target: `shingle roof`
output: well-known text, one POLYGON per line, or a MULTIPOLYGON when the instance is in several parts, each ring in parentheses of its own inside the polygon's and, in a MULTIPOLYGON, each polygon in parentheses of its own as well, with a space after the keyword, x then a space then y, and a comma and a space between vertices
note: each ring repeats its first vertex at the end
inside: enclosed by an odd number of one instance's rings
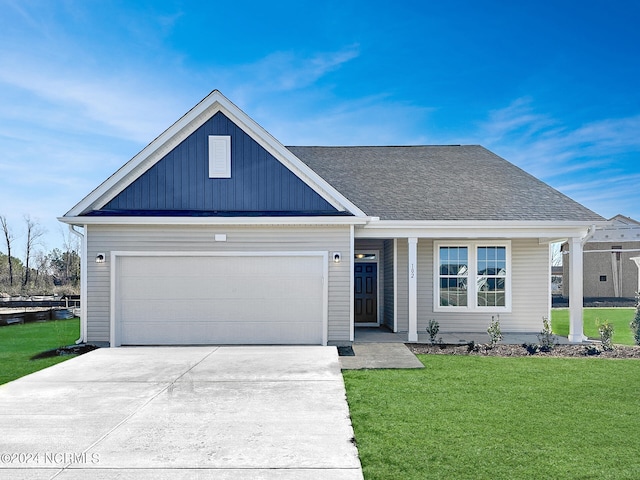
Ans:
POLYGON ((367 214, 386 220, 474 220, 603 221, 602 217, 512 164, 481 146, 464 146, 316 147, 286 147, 293 153, 367 214))

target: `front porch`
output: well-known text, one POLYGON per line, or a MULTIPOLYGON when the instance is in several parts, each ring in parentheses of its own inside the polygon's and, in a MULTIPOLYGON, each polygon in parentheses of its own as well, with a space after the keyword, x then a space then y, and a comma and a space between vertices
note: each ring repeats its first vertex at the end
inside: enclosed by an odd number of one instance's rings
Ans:
MULTIPOLYGON (((436 320, 440 326, 443 342, 451 344, 488 343, 486 329, 494 315, 499 315, 505 344, 537 343, 537 333, 542 330, 542 318, 551 316, 551 276, 550 243, 558 238, 549 236, 529 237, 526 231, 514 232, 490 231, 473 231, 474 237, 463 230, 447 233, 441 229, 442 238, 430 230, 420 231, 418 236, 375 237, 367 230, 357 232, 354 240, 353 329, 353 342, 394 342, 429 343, 426 328, 430 320, 436 320), (373 334, 377 340, 368 340, 373 334)), ((584 339, 582 325, 582 282, 573 281, 571 288, 570 317, 570 336, 559 339, 559 343, 581 343, 584 339)), ((571 237, 572 259, 581 259, 583 237, 571 237)), ((581 261, 572 261, 573 278, 582 278, 581 261)))

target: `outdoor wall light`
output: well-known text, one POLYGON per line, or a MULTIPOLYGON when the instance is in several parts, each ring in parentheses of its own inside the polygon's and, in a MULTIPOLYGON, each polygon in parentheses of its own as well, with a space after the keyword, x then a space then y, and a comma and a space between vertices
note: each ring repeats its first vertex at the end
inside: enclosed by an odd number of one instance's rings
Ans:
POLYGON ((341 261, 341 253, 339 252, 334 252, 333 255, 333 259, 334 263, 340 263, 341 261))
POLYGON ((95 262, 98 263, 105 263, 106 261, 106 255, 103 253, 99 253, 96 255, 95 262))

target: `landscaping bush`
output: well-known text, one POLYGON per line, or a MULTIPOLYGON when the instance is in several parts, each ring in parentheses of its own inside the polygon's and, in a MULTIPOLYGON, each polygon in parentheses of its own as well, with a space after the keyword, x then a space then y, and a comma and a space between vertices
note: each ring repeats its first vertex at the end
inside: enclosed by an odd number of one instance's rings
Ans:
POLYGON ((636 308, 636 311, 634 320, 632 321, 630 325, 635 343, 636 345, 640 345, 640 302, 636 308))
POLYGON ((430 341, 433 346, 437 343, 442 343, 442 338, 441 336, 439 340, 436 340, 436 337, 439 332, 439 324, 435 319, 431 319, 433 320, 430 320, 428 326, 426 330, 430 338, 430 341))
POLYGON ((552 332, 550 323, 548 317, 544 316, 543 319, 543 328, 541 332, 537 335, 539 342, 539 350, 543 352, 548 352, 552 350, 558 343, 557 338, 552 332))
POLYGON ((499 315, 491 316, 491 322, 487 332, 490 338, 490 346, 491 348, 498 344, 503 338, 500 327, 499 315))
POLYGON ((610 351, 614 349, 613 342, 612 344, 612 339, 614 331, 614 326, 606 319, 602 324, 598 324, 598 329, 600 337, 602 344, 602 349, 606 351, 610 351))

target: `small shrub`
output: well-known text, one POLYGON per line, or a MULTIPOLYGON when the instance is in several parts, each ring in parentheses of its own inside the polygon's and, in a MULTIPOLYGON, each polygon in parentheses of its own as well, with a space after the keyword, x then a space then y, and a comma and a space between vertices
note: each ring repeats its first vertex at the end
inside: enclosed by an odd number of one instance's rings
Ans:
POLYGON ((541 351, 541 346, 536 344, 530 343, 523 343, 521 347, 525 348, 530 355, 533 355, 541 351))
POLYGON ((558 344, 556 336, 552 333, 550 323, 548 317, 544 316, 543 319, 543 329, 537 336, 539 343, 539 350, 543 352, 549 352, 558 344))
POLYGON ((490 338, 490 347, 492 348, 500 342, 503 338, 500 327, 499 315, 491 316, 491 322, 487 332, 490 338))
POLYGON ((606 351, 610 351, 614 349, 612 341, 612 337, 614 332, 614 326, 606 319, 601 325, 598 319, 597 323, 603 350, 606 351))
POLYGON ((440 340, 436 340, 436 337, 439 332, 439 324, 436 320, 432 319, 431 321, 430 319, 428 326, 426 330, 429 336, 431 344, 434 345, 437 343, 442 343, 442 339, 440 336, 440 340))
POLYGON ((584 346, 584 354, 588 356, 600 355, 601 351, 599 347, 597 345, 593 344, 589 344, 584 346))
POLYGON ((479 351, 479 345, 474 342, 473 340, 467 343, 467 351, 470 352, 479 351))
POLYGON ((636 345, 640 345, 640 303, 636 306, 636 311, 634 320, 631 322, 630 327, 632 331, 634 339, 636 345))

